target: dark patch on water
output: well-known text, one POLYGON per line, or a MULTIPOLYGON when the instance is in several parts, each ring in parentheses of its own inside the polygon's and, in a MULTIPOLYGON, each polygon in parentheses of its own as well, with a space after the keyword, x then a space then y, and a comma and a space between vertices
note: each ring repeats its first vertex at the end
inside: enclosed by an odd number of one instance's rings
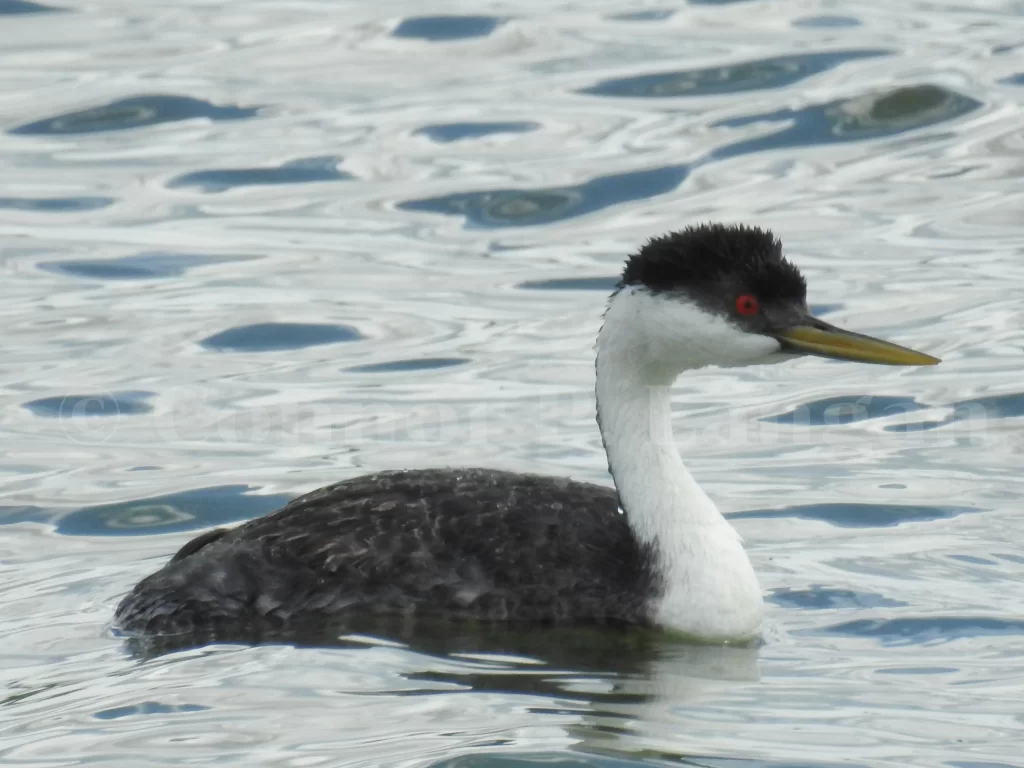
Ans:
POLYGON ((773 602, 780 605, 805 610, 898 607, 908 605, 903 602, 890 599, 875 593, 838 589, 817 586, 806 589, 779 588, 768 597, 773 602))
POLYGON ((166 185, 171 188, 197 187, 207 192, 222 192, 236 187, 247 186, 310 183, 348 180, 354 177, 349 174, 339 170, 337 166, 341 159, 337 157, 314 157, 295 160, 276 167, 262 167, 208 170, 185 174, 170 180, 166 185))
POLYGON ((922 666, 920 667, 900 667, 880 668, 875 670, 876 674, 899 675, 939 675, 956 673, 960 669, 948 667, 930 667, 922 666))
POLYGON ((954 403, 954 413, 951 418, 955 420, 963 420, 981 418, 1014 418, 1024 416, 1024 392, 1010 393, 969 399, 954 403))
MULTIPOLYGON (((578 752, 499 753, 492 751, 447 758, 433 764, 429 768, 665 768, 670 765, 699 766, 703 768, 867 768, 862 764, 849 762, 839 763, 818 761, 811 763, 788 760, 780 761, 695 755, 682 758, 675 755, 654 756, 643 758, 628 758, 578 752)), ((537 709, 533 711, 578 715, 579 709, 537 709)), ((603 730, 611 732, 611 726, 601 726, 603 730)), ((504 676, 510 680, 516 676, 504 676)))
POLYGON ((596 290, 609 293, 615 289, 619 281, 619 277, 593 277, 589 278, 557 278, 526 281, 515 287, 526 290, 596 290))
POLYGON ((36 506, 26 505, 20 506, 0 506, 0 525, 26 523, 24 522, 41 523, 49 523, 52 516, 48 511, 36 506))
MULTIPOLYGON (((280 494, 270 495, 245 495, 250 488, 244 484, 196 489, 149 498, 119 503, 86 507, 57 518, 57 532, 67 535, 143 535, 187 531, 229 524, 261 516, 279 508, 291 500, 290 496, 280 494)), ((52 512, 47 514, 48 518, 57 517, 52 512)))
POLYGON ((598 177, 577 186, 529 190, 505 189, 453 194, 404 202, 397 206, 401 210, 465 216, 468 226, 485 227, 511 227, 536 226, 592 213, 614 205, 667 193, 677 188, 689 175, 689 165, 675 165, 640 171, 598 177))
POLYGON ((246 495, 252 489, 244 484, 203 488, 114 504, 91 506, 68 512, 31 506, 15 507, 0 507, 0 520, 4 524, 34 523, 55 525, 59 533, 66 535, 142 535, 186 531, 231 524, 261 516, 274 511, 290 501, 292 497, 283 494, 267 495, 246 495))
POLYGON ((392 32, 393 37, 422 39, 435 42, 456 40, 487 36, 491 34, 503 20, 497 17, 478 15, 437 15, 435 16, 413 17, 403 20, 392 32))
POLYGON ((891 55, 891 50, 851 50, 776 57, 706 68, 659 73, 606 80, 584 89, 580 93, 601 96, 641 98, 658 98, 714 95, 784 87, 829 70, 849 61, 891 55))
POLYGON ((869 768, 865 764, 850 762, 839 763, 816 760, 811 763, 789 760, 774 761, 767 759, 749 758, 734 758, 707 756, 701 756, 692 760, 685 759, 681 760, 677 759, 670 761, 675 764, 685 765, 689 768, 846 768, 869 768))
POLYGON ((975 565, 990 566, 998 565, 996 561, 990 559, 969 555, 951 554, 947 557, 951 559, 975 565))
POLYGON ((357 330, 349 326, 329 324, 283 323, 261 323, 231 328, 206 338, 200 342, 206 348, 219 351, 261 351, 290 350, 325 344, 354 341, 363 337, 357 330))
POLYGON ((416 134, 426 136, 435 142, 447 143, 501 133, 522 133, 534 131, 539 128, 539 124, 535 122, 523 121, 511 122, 469 122, 429 125, 416 130, 416 134))
POLYGON ((910 433, 930 430, 951 422, 947 420, 943 421, 928 420, 928 421, 906 423, 905 424, 888 425, 882 428, 885 431, 893 433, 910 433))
POLYGON ((50 6, 25 0, 0 0, 0 15, 15 15, 35 13, 45 13, 66 11, 65 8, 50 6))
MULTIPOLYGON (((662 762, 639 759, 618 758, 602 755, 592 755, 564 752, 512 754, 504 754, 492 752, 483 752, 478 754, 468 754, 442 760, 433 764, 430 768, 643 768, 653 768, 666 765, 662 762)), ((548 714, 559 712, 563 714, 577 713, 572 709, 556 710, 549 708, 542 711, 548 714)), ((536 708, 533 712, 541 712, 536 708)))
MULTIPOLYGON (((204 256, 166 252, 148 252, 125 257, 108 259, 44 262, 39 264, 40 268, 50 271, 65 273, 76 277, 106 281, 112 280, 162 279, 182 276, 189 268, 220 262, 222 260, 204 256)), ((232 257, 224 260, 238 261, 249 257, 232 257)))
MULTIPOLYGON (((943 616, 888 619, 863 619, 841 623, 825 628, 825 633, 874 638, 886 645, 913 645, 980 637, 1003 636, 1016 636, 1024 634, 1024 620, 999 619, 987 617, 943 616)), ((809 630, 815 634, 823 630, 809 630)))
POLYGON ((467 358, 420 358, 385 362, 348 367, 343 370, 348 372, 367 373, 397 373, 428 370, 434 370, 462 365, 471 361, 467 358))
POLYGON ((772 519, 789 519, 793 518, 823 521, 838 527, 849 528, 890 527, 911 522, 924 522, 950 518, 966 513, 980 511, 973 508, 950 506, 930 506, 854 503, 824 503, 820 504, 798 505, 774 509, 760 509, 728 514, 729 519, 759 518, 772 519))
POLYGON ((8 209, 34 211, 51 213, 92 211, 104 208, 116 202, 115 198, 99 196, 83 196, 81 197, 53 198, 34 198, 0 197, 0 209, 8 209))
POLYGON ((190 704, 178 705, 165 704, 153 701, 146 701, 133 705, 125 706, 102 710, 93 714, 94 718, 104 720, 113 720, 127 717, 151 715, 155 714, 162 715, 180 713, 189 713, 207 711, 211 707, 190 704))
POLYGON ((888 426, 885 431, 898 432, 911 432, 928 430, 959 422, 982 421, 989 419, 1018 418, 1024 415, 1024 393, 1006 393, 954 402, 951 406, 952 412, 943 419, 888 426))
POLYGON ((152 392, 142 391, 123 391, 112 393, 64 395, 39 399, 23 403, 22 406, 37 416, 62 419, 90 417, 115 417, 125 415, 137 415, 151 412, 154 408, 145 400, 156 395, 152 392))
POLYGON ((800 28, 841 28, 856 27, 861 25, 861 21, 853 17, 838 15, 818 15, 800 18, 794 21, 793 26, 800 28))
POLYGON ((645 22, 666 20, 672 17, 676 13, 672 10, 648 10, 644 11, 630 12, 610 15, 606 18, 610 20, 632 22, 645 22))
POLYGON ((786 109, 775 112, 719 121, 713 127, 741 127, 760 122, 786 123, 786 127, 774 133, 733 143, 713 151, 709 159, 722 159, 779 149, 858 141, 898 135, 905 132, 935 125, 963 116, 982 107, 982 102, 936 85, 919 85, 898 88, 886 92, 806 107, 798 110, 786 109))
POLYGON ((146 95, 119 100, 100 106, 48 118, 11 129, 9 133, 19 135, 71 135, 141 128, 166 123, 201 118, 217 121, 244 119, 256 115, 258 110, 254 108, 242 108, 235 106, 218 106, 206 101, 188 97, 159 95, 146 95))
POLYGON ((1024 46, 1017 44, 1004 44, 1002 45, 994 46, 991 50, 992 55, 1004 55, 1015 51, 1024 46))
POLYGON ((762 418, 762 422, 809 426, 831 426, 848 424, 865 420, 888 417, 920 410, 927 407, 910 398, 899 396, 865 395, 843 395, 810 402, 798 406, 784 413, 762 418))
POLYGON ((1018 86, 1024 86, 1024 72, 1015 74, 1001 80, 999 82, 1003 84, 1018 86))

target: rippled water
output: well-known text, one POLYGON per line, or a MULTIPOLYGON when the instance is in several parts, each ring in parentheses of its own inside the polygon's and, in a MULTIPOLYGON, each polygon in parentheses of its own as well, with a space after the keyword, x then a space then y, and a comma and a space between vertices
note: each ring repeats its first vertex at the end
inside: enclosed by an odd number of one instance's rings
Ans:
POLYGON ((0 765, 527 766, 905 766, 1024 766, 1024 516, 1021 507, 1024 238, 1024 4, 1018 2, 587 2, 389 3, 0 0, 0 256, 3 266, 0 456, 0 765), (649 634, 427 632, 410 644, 362 636, 334 648, 220 647, 137 662, 108 629, 117 598, 201 528, 262 514, 302 491, 360 472, 401 466, 474 464, 608 481, 591 410, 591 339, 623 255, 649 236, 705 219, 744 220, 774 228, 810 279, 812 304, 830 319, 944 356, 938 369, 882 369, 808 359, 765 369, 689 374, 677 389, 678 440, 696 474, 745 536, 769 600, 765 645, 758 650, 691 648, 649 634))

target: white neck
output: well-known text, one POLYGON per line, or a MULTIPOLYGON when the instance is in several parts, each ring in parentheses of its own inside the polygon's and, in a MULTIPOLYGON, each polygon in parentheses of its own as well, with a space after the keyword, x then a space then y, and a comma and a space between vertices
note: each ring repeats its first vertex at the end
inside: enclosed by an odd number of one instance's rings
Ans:
POLYGON ((705 357, 723 349, 715 344, 715 332, 736 336, 736 331, 694 306, 673 299, 653 296, 642 289, 627 288, 613 296, 597 343, 596 384, 598 418, 611 472, 624 510, 636 538, 654 550, 661 591, 650 607, 654 622, 702 640, 744 640, 757 635, 763 610, 759 585, 739 537, 685 467, 675 447, 671 423, 670 385, 681 371, 706 365, 705 357), (668 324, 681 329, 696 329, 699 339, 674 338, 659 331, 668 324))

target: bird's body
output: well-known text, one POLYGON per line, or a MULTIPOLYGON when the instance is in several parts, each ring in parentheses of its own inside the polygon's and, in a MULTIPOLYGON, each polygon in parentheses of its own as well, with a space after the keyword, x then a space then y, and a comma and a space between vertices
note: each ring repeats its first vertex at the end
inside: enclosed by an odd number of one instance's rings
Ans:
POLYGON ((249 522, 188 550, 141 584, 120 610, 133 618, 130 629, 153 632, 228 624, 279 627, 298 620, 325 620, 351 610, 408 615, 438 614, 493 620, 562 622, 647 623, 649 596, 654 593, 653 553, 635 539, 611 488, 558 478, 481 469, 391 471, 357 477, 307 494, 274 513, 249 522))
POLYGON ((353 614, 460 618, 552 624, 648 625, 671 629, 706 642, 745 641, 757 636, 763 612, 759 584, 739 537, 685 468, 673 444, 669 388, 680 372, 709 365, 733 366, 778 361, 800 353, 884 363, 918 365, 938 362, 926 355, 828 326, 807 314, 804 278, 781 254, 781 244, 769 233, 754 228, 707 225, 653 240, 628 262, 598 338, 596 373, 597 414, 615 489, 565 479, 478 469, 449 469, 384 472, 355 478, 309 493, 273 513, 228 531, 210 531, 187 543, 162 569, 139 582, 118 607, 115 621, 123 630, 144 635, 196 635, 227 640, 257 637, 280 630, 326 626, 353 614))

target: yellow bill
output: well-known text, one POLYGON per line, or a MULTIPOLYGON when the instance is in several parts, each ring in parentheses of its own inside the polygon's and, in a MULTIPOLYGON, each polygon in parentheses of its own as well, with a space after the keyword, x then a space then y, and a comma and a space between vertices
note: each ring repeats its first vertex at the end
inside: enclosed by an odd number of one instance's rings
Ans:
POLYGON ((889 365, 921 366, 939 364, 940 359, 921 352, 865 335, 843 330, 811 317, 812 324, 802 324, 777 332, 773 335, 782 343, 784 350, 829 358, 889 365))

